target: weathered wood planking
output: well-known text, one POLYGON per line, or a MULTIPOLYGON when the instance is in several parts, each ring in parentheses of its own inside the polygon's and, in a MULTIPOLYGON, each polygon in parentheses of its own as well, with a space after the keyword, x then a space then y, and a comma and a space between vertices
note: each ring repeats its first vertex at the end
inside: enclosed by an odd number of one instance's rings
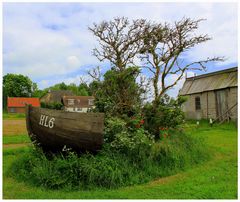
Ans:
POLYGON ((66 112, 62 111, 37 108, 27 105, 26 108, 26 119, 28 132, 30 137, 32 141, 36 141, 44 150, 55 152, 62 150, 64 146, 71 148, 76 151, 82 151, 86 150, 91 151, 95 151, 100 150, 103 143, 104 113, 78 113, 66 112))

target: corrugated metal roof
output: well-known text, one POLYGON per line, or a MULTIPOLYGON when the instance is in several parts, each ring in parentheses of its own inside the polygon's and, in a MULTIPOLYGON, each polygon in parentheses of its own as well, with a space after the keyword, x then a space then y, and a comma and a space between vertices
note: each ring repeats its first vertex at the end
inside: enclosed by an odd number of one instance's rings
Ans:
POLYGON ((35 107, 40 107, 40 105, 39 98, 33 98, 17 97, 8 97, 8 107, 25 107, 25 104, 30 104, 35 107))
POLYGON ((186 95, 203 92, 226 88, 229 87, 233 87, 238 86, 238 79, 237 68, 230 68, 232 69, 228 69, 220 71, 202 75, 194 77, 188 78, 186 80, 182 88, 179 93, 179 95, 186 95))

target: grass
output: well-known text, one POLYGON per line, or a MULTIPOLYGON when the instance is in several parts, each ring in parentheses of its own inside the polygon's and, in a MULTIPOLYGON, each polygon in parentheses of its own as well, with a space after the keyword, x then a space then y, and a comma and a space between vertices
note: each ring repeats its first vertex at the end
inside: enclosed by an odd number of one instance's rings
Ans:
POLYGON ((4 112, 3 115, 3 119, 21 119, 25 118, 25 114, 23 113, 8 113, 4 112))
POLYGON ((237 199, 237 130, 233 124, 226 124, 218 126, 209 127, 206 123, 200 123, 200 125, 197 129, 193 124, 187 124, 186 127, 189 134, 200 137, 204 137, 207 141, 212 156, 211 160, 202 164, 181 172, 175 175, 163 178, 157 179, 149 183, 111 190, 101 189, 86 191, 56 190, 51 190, 29 185, 25 183, 17 181, 13 178, 7 177, 6 173, 14 161, 29 151, 28 148, 14 149, 4 149, 3 154, 3 198, 6 199, 237 199))
POLYGON ((9 175, 19 180, 36 186, 40 186, 52 189, 70 189, 81 190, 101 188, 117 188, 137 184, 145 183, 158 177, 162 177, 171 175, 194 165, 202 162, 208 159, 207 147, 199 140, 190 136, 186 136, 183 132, 172 131, 171 138, 165 138, 151 146, 147 143, 136 149, 134 149, 124 146, 124 150, 115 150, 107 144, 97 155, 83 154, 80 158, 72 153, 64 157, 60 155, 54 156, 50 160, 39 150, 34 150, 27 152, 16 160, 10 169, 9 175))
POLYGON ((21 135, 13 135, 3 136, 3 144, 14 144, 27 143, 31 142, 29 136, 25 134, 21 135))

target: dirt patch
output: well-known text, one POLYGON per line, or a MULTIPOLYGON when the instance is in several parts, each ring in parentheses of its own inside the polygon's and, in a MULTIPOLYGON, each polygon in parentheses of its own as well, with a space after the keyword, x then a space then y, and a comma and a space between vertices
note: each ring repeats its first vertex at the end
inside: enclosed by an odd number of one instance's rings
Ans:
POLYGON ((27 134, 26 123, 25 119, 20 119, 22 120, 3 120, 3 135, 12 135, 23 134, 27 134))
POLYGON ((19 144, 3 144, 3 148, 16 148, 28 146, 32 143, 21 143, 19 144))

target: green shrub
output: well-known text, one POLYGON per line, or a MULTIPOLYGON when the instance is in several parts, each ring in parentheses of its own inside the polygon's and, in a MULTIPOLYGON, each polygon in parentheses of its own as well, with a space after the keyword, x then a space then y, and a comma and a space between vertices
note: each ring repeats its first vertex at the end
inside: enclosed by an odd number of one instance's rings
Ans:
POLYGON ((152 134, 157 138, 159 138, 159 129, 163 127, 172 128, 176 128, 183 123, 184 119, 184 114, 181 109, 181 105, 186 100, 182 98, 178 98, 176 101, 172 100, 170 103, 166 104, 162 103, 157 106, 157 107, 152 104, 146 104, 143 110, 145 117, 145 122, 144 127, 152 134))
POLYGON ((115 138, 116 134, 120 133, 127 130, 126 126, 126 122, 123 120, 119 118, 113 117, 112 118, 106 119, 105 123, 104 136, 104 141, 108 143, 112 142, 115 138))
POLYGON ((41 107, 44 108, 53 109, 57 110, 61 110, 63 108, 63 104, 58 102, 49 103, 41 102, 41 107))
POLYGON ((143 128, 141 124, 143 124, 142 120, 138 119, 135 117, 129 119, 125 120, 118 118, 114 117, 106 120, 105 129, 105 135, 104 133, 105 141, 106 143, 110 143, 110 147, 118 152, 124 153, 125 154, 129 156, 138 156, 140 152, 143 154, 139 156, 142 156, 143 156, 144 151, 146 156, 149 152, 150 148, 153 143, 153 137, 145 130, 143 128))
POLYGON ((148 154, 151 147, 154 142, 149 133, 147 133, 144 129, 140 128, 135 131, 131 133, 127 131, 123 131, 117 134, 115 140, 111 143, 111 147, 122 153, 129 154, 127 155, 132 156, 137 157, 141 152, 143 156, 145 152, 146 156, 148 154))

